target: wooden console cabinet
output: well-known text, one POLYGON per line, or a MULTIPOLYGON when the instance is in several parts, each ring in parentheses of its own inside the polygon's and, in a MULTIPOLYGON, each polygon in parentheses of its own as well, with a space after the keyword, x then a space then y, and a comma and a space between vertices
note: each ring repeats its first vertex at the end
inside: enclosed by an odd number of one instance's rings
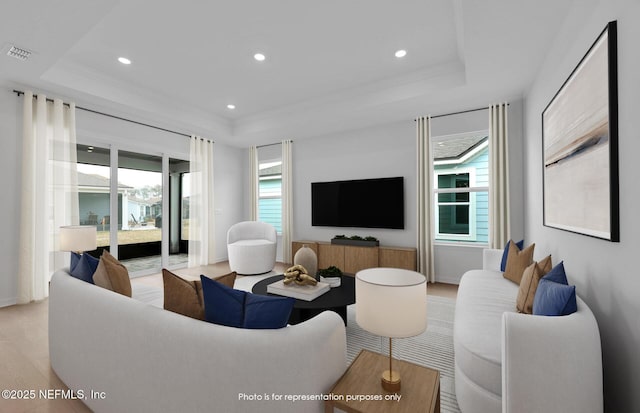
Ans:
POLYGON ((353 274, 363 269, 381 267, 401 268, 415 271, 417 267, 416 248, 390 247, 366 247, 331 244, 330 242, 314 241, 292 241, 292 255, 295 256, 295 254, 304 244, 315 251, 318 258, 318 269, 327 268, 331 266, 336 266, 346 273, 353 274))

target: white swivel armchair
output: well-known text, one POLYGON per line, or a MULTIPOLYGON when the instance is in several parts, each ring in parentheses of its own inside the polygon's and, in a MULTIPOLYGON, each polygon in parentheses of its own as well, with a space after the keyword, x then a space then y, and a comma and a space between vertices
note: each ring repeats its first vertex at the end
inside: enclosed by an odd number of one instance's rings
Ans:
POLYGON ((276 231, 274 227, 267 223, 255 221, 245 221, 233 225, 228 231, 227 236, 227 245, 230 270, 245 275, 249 275, 267 273, 275 267, 277 244, 276 231))

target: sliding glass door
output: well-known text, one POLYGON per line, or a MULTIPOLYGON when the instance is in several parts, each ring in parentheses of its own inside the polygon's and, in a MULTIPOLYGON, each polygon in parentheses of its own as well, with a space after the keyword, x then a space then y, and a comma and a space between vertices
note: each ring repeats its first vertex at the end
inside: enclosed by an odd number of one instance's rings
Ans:
POLYGON ((161 249, 162 235, 161 230, 162 208, 162 157, 119 150, 118 155, 118 183, 127 187, 118 203, 119 230, 117 234, 118 248, 118 259, 132 273, 154 270, 158 271, 162 268, 161 255, 161 249))
POLYGON ((172 268, 187 266, 188 214, 188 181, 189 161, 116 149, 110 149, 78 144, 77 148, 80 216, 81 224, 98 226, 98 250, 93 255, 99 256, 103 248, 116 255, 132 276, 159 272, 163 267, 172 268))
POLYGON ((103 249, 109 249, 110 243, 110 220, 111 216, 110 205, 111 190, 110 169, 110 149, 85 145, 77 145, 77 159, 79 210, 79 220, 81 225, 95 225, 97 230, 97 245, 98 249, 93 255, 97 257, 103 249))
POLYGON ((169 252, 168 263, 169 267, 173 267, 177 265, 185 265, 188 261, 188 235, 189 201, 189 183, 190 179, 189 170, 189 162, 178 159, 170 158, 168 175, 169 179, 168 225, 169 247, 169 252))

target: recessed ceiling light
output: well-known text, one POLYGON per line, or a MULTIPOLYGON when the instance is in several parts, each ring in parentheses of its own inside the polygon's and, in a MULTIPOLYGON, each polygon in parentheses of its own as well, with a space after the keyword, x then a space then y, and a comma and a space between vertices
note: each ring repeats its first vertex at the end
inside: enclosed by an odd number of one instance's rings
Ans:
POLYGON ((127 65, 131 64, 131 60, 127 58, 123 57, 119 57, 118 60, 121 63, 127 65))
POLYGON ((406 56, 407 52, 406 50, 402 49, 395 52, 395 56, 398 58, 402 58, 402 57, 406 56))
POLYGON ((264 54, 260 53, 256 53, 255 55, 254 53, 254 59, 258 61, 264 61, 266 58, 264 54))
POLYGON ((228 104, 227 107, 228 109, 232 110, 236 108, 237 107, 233 104, 228 104))

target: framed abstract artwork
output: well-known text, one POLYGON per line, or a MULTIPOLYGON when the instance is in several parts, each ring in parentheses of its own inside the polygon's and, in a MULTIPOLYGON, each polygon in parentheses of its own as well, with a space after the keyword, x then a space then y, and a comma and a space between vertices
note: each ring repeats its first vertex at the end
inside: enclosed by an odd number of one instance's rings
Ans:
POLYGON ((552 99, 542 113, 543 151, 543 225, 615 242, 619 241, 618 127, 617 86, 617 52, 616 21, 609 23, 552 99))

